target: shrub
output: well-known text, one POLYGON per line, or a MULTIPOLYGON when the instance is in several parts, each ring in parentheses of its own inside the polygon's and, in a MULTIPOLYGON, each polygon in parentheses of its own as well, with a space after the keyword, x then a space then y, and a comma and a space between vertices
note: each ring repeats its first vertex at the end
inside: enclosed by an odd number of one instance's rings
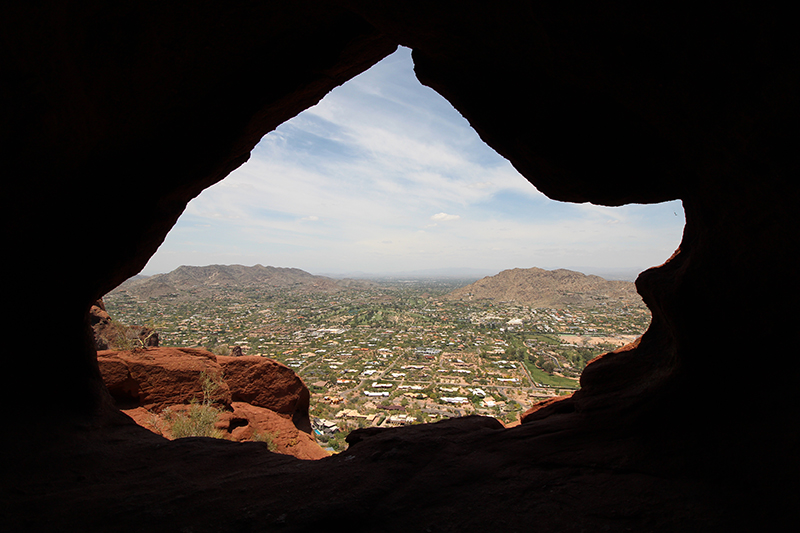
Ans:
POLYGON ((222 377, 220 376, 208 374, 205 372, 201 372, 200 377, 203 396, 203 406, 210 407, 214 401, 214 396, 220 387, 222 377))
POLYGON ((170 408, 165 409, 162 413, 162 417, 169 425, 169 429, 174 439, 195 436, 200 436, 218 438, 223 438, 223 432, 215 427, 216 422, 219 414, 219 410, 209 405, 201 405, 193 402, 185 413, 174 411, 170 408))
POLYGON ((106 333, 109 349, 120 350, 131 350, 137 347, 137 344, 130 334, 130 327, 114 320, 111 320, 107 333, 106 333))
POLYGON ((261 432, 255 431, 252 436, 253 440, 266 443, 269 451, 273 452, 277 452, 277 444, 275 443, 275 439, 279 434, 278 430, 273 434, 269 432, 261 432))
POLYGON ((213 396, 219 388, 220 377, 208 375, 204 371, 200 376, 203 395, 203 399, 201 405, 193 400, 190 404, 186 412, 180 412, 167 408, 162 413, 162 418, 168 425, 169 430, 174 439, 195 436, 202 436, 222 439, 225 434, 214 426, 220 413, 219 409, 213 406, 213 396))

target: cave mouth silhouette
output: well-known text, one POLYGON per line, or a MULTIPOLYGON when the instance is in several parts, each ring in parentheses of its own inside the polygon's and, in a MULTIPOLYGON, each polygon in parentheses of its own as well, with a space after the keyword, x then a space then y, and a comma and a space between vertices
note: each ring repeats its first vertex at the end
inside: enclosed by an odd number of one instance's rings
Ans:
POLYGON ((764 332, 794 332, 796 315, 782 308, 798 296, 796 223, 798 151, 793 148, 800 114, 797 66, 800 49, 791 15, 758 3, 692 5, 621 2, 575 6, 555 3, 413 2, 382 4, 352 0, 282 3, 245 1, 232 4, 115 3, 100 9, 94 4, 18 3, 2 8, 3 119, 7 203, 2 213, 6 249, 14 254, 4 265, 8 307, 15 305, 14 336, 27 344, 6 359, 8 376, 29 382, 34 392, 21 399, 17 388, 4 389, 5 403, 34 413, 16 439, 8 438, 0 511, 8 530, 145 530, 245 531, 257 527, 303 532, 339 520, 357 529, 470 531, 537 528, 546 531, 621 529, 660 531, 777 529, 798 522, 794 512, 800 481, 799 387, 761 387, 752 397, 741 391, 742 371, 769 362, 790 385, 800 374, 792 335, 772 335, 765 347, 764 332), (344 454, 312 463, 252 452, 260 447, 189 439, 167 445, 125 421, 109 401, 99 374, 87 317, 92 302, 144 267, 192 198, 242 164, 261 137, 395 50, 399 43, 413 50, 416 77, 451 102, 483 138, 549 198, 614 206, 682 199, 687 219, 680 248, 664 265, 641 272, 636 286, 653 313, 653 322, 637 346, 604 356, 584 371, 581 391, 532 413, 518 428, 505 430, 479 418, 366 434, 344 454), (50 321, 32 317, 31 306, 46 307, 50 321))
MULTIPOLYGON (((378 119, 356 121, 352 124, 336 121, 332 109, 336 111, 340 120, 358 113, 353 109, 361 106, 375 112, 375 103, 365 106, 358 100, 365 95, 386 94, 393 104, 399 107, 408 104, 398 100, 398 91, 411 92, 409 85, 421 86, 411 73, 412 64, 404 64, 402 69, 388 70, 384 67, 381 73, 365 81, 371 70, 381 69, 381 62, 356 78, 363 89, 346 99, 331 97, 357 81, 350 80, 327 95, 315 106, 316 112, 309 118, 305 118, 308 110, 291 119, 264 137, 254 149, 252 158, 217 184, 204 191, 196 198, 190 201, 184 213, 167 235, 165 243, 154 255, 155 259, 170 243, 172 234, 182 230, 190 234, 190 246, 196 246, 202 242, 202 236, 197 235, 197 228, 213 227, 209 230, 215 235, 225 235, 224 239, 234 241, 237 235, 245 232, 256 233, 262 230, 274 235, 271 224, 280 230, 285 228, 287 218, 292 217, 299 226, 319 217, 309 217, 307 213, 318 213, 309 208, 308 204, 333 203, 337 208, 328 210, 325 218, 348 219, 349 224, 361 227, 366 221, 354 222, 350 220, 358 210, 358 205, 366 206, 369 200, 352 201, 350 209, 341 209, 329 190, 324 190, 317 199, 314 186, 321 187, 325 181, 339 185, 343 178, 327 175, 337 173, 332 167, 342 165, 351 169, 360 163, 342 159, 341 153, 355 153, 364 157, 364 151, 357 143, 345 144, 341 138, 365 138, 369 135, 353 131, 358 128, 371 128, 371 136, 380 135, 377 124, 386 123, 390 133, 381 135, 390 139, 393 134, 400 144, 409 139, 421 139, 430 143, 441 141, 446 144, 455 137, 463 146, 465 137, 471 136, 475 140, 465 146, 472 152, 476 151, 475 145, 494 154, 495 159, 505 161, 502 157, 480 140, 475 132, 460 116, 453 118, 448 115, 458 114, 448 102, 436 94, 423 93, 429 101, 422 102, 422 96, 414 94, 414 103, 421 111, 404 107, 401 111, 386 115, 379 114, 378 119), (313 171, 319 174, 317 181, 310 183, 292 183, 291 190, 302 191, 303 203, 298 207, 291 204, 298 201, 290 194, 283 196, 285 187, 279 187, 274 195, 271 185, 280 173, 284 176, 297 176, 300 181, 313 171), (449 125, 449 130, 458 127, 459 132, 444 131, 450 136, 444 136, 440 130, 420 128, 417 119, 420 114, 446 116, 456 125, 449 125), (277 216, 266 221, 253 219, 260 214, 277 212, 277 216), (241 218, 253 218, 250 228, 242 224, 241 218), (408 122, 400 123, 398 115, 410 116, 408 122), (445 111, 439 110, 434 106, 447 106, 445 111), (191 222, 182 223, 185 217, 191 217, 191 222), (374 85, 371 80, 377 80, 382 85, 374 85), (319 148, 320 154, 313 153, 315 148, 319 148), (225 224, 226 220, 232 219, 232 224, 225 224), (299 169, 293 173, 292 165, 299 169), (222 187, 223 192, 215 194, 222 187)), ((640 206, 636 215, 642 220, 641 225, 654 216, 676 218, 682 207, 673 202, 657 206, 640 206), (658 210, 651 216, 645 209, 658 210)), ((632 227, 636 224, 625 220, 623 215, 612 213, 625 210, 625 207, 590 206, 593 212, 601 212, 602 220, 591 223, 614 229, 620 221, 632 227)), ((363 163, 369 173, 355 178, 361 185, 370 180, 371 175, 379 175, 385 180, 386 166, 394 164, 395 160, 383 163, 374 158, 363 163)), ((529 209, 553 212, 557 218, 567 216, 558 214, 556 200, 534 198, 518 193, 523 203, 528 201, 529 209)), ((271 264, 269 247, 252 241, 248 243, 237 243, 230 248, 241 250, 261 246, 264 251, 256 257, 250 256, 254 262, 271 264)), ((427 154, 426 162, 430 165, 431 172, 456 173, 437 163, 435 155, 427 154)), ((492 167, 478 166, 470 170, 472 174, 491 173, 499 163, 492 161, 492 167)), ((661 263, 677 248, 679 238, 671 245, 662 249, 661 263)), ((410 62, 410 57, 398 56, 396 52, 383 60, 410 62)), ((594 237, 596 249, 603 250, 602 235, 599 231, 594 237)), ((512 170, 516 180, 529 189, 535 188, 512 170)), ((315 254, 323 247, 320 242, 306 245, 315 254)), ((220 244, 211 237, 211 244, 218 252, 227 253, 220 244)), ((452 158, 460 154, 442 151, 442 158, 452 158)), ((217 264, 223 262, 211 257, 202 264, 217 264)), ((391 197, 391 203, 403 203, 399 194, 391 197)), ((647 236, 637 235, 638 245, 647 242, 647 236)), ((496 194, 513 194, 513 189, 500 189, 496 194)), ((419 173, 420 169, 411 167, 408 173, 419 173)), ((424 189, 425 182, 415 184, 417 189, 424 189)), ((417 153, 410 152, 403 156, 413 158, 417 153)), ((500 211, 505 207, 499 203, 494 211, 500 211)), ((619 236, 613 243, 605 246, 619 245, 619 236)), ((174 265, 191 263, 181 259, 174 265)), ((388 203, 379 210, 390 210, 388 203)), ((587 226, 580 226, 577 231, 585 231, 587 226)), ((297 267, 294 262, 282 266, 297 267)), ((173 244, 173 250, 178 249, 179 244, 173 244)), ((237 264, 246 262, 235 258, 237 264)), ((464 158, 472 155, 461 152, 464 158)), ((290 240, 299 238, 296 233, 290 240)), ((441 191, 431 191, 441 196, 441 191)), ((437 211, 432 206, 429 211, 437 211)), ((477 386, 476 382, 467 386, 477 386)), ((325 267, 317 268, 324 272, 325 267)))

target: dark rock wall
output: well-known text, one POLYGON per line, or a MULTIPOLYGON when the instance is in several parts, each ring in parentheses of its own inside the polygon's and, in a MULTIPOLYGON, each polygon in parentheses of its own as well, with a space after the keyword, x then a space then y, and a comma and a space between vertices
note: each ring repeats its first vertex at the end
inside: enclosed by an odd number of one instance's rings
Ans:
MULTIPOLYGON (((287 119, 318 102, 329 90, 371 66, 397 48, 359 17, 327 2, 199 1, 169 2, 136 0, 109 3, 96 1, 20 3, 3 7, 0 25, 3 47, 0 63, 2 103, 0 138, 4 151, 4 195, 13 205, 2 213, 5 245, 18 260, 5 262, 4 271, 15 282, 10 300, 19 300, 27 290, 32 300, 47 302, 48 312, 59 324, 48 333, 58 345, 68 347, 69 354, 51 358, 52 375, 45 386, 74 408, 89 409, 103 400, 92 351, 85 343, 85 316, 92 302, 142 268, 192 198, 242 164, 261 137, 287 119)), ((19 361, 18 374, 29 372, 28 361, 19 361)))
POLYGON ((677 476, 705 471, 725 484, 735 475, 777 492, 797 479, 798 363, 794 338, 797 295, 798 118, 800 53, 791 15, 759 3, 525 2, 440 1, 158 2, 133 2, 21 2, 4 7, 0 22, 0 138, 4 151, 4 242, 12 254, 3 265, 9 305, 37 301, 54 323, 49 328, 20 319, 22 338, 35 338, 41 354, 15 357, 9 370, 16 376, 39 375, 44 404, 56 398, 64 413, 87 412, 109 403, 99 377, 86 315, 92 302, 145 265, 190 199, 243 163, 261 136, 402 45, 411 46, 418 78, 447 98, 486 141, 547 195, 558 200, 614 205, 682 198, 687 221, 681 248, 666 264, 642 273, 636 287, 654 313, 653 324, 638 346, 604 356, 585 370, 581 392, 530 415, 523 433, 554 426, 581 438, 558 450, 577 459, 592 446, 595 464, 614 463, 614 446, 586 435, 615 428, 638 444, 640 464, 657 465, 659 455, 674 458, 659 466, 677 476))
MULTIPOLYGON (((681 378, 680 394, 713 398, 726 405, 731 381, 740 380, 753 351, 763 344, 759 332, 790 328, 793 317, 767 301, 782 294, 798 294, 791 257, 798 252, 790 207, 799 197, 795 182, 799 154, 790 147, 797 138, 798 44, 780 13, 743 4, 695 5, 689 11, 676 5, 631 2, 573 3, 504 2, 501 6, 479 2, 411 2, 385 9, 370 2, 352 1, 378 29, 413 50, 418 79, 440 92, 467 118, 480 135, 543 192, 556 199, 609 205, 683 199, 687 224, 680 252, 669 264, 643 274, 636 285, 655 314, 653 327, 639 349, 602 360, 587 372, 576 406, 594 404, 607 376, 620 383, 615 387, 641 391, 657 381, 681 378)), ((784 359, 777 365, 796 374, 797 360, 784 359)), ((770 336, 769 342, 785 350, 787 340, 770 336)))

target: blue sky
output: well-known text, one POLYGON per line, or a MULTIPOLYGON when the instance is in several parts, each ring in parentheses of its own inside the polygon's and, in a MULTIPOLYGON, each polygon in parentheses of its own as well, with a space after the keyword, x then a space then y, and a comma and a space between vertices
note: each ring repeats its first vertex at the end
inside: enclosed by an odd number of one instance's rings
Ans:
POLYGON ((570 268, 588 270, 646 268, 664 262, 678 246, 685 221, 680 201, 654 205, 631 205, 614 208, 552 201, 536 190, 509 163, 481 141, 465 119, 441 96, 415 80, 410 50, 402 48, 366 72, 331 92, 318 104, 266 135, 252 153, 250 161, 194 199, 143 271, 144 275, 170 271, 181 265, 235 264, 295 267, 314 273, 370 272, 383 273, 429 269, 469 267, 495 272, 513 267, 570 268))

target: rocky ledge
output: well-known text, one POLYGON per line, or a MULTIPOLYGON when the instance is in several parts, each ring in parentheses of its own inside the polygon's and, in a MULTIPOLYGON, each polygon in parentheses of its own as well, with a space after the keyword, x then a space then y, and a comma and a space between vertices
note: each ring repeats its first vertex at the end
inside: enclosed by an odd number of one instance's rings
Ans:
POLYGON ((182 436, 175 428, 175 421, 206 416, 208 435, 239 442, 257 440, 268 442, 269 450, 303 459, 318 459, 329 455, 312 437, 309 416, 309 391, 300 378, 289 368, 271 359, 255 356, 233 357, 216 355, 203 349, 161 347, 121 351, 99 351, 97 360, 103 379, 118 407, 139 425, 169 439, 182 436))

